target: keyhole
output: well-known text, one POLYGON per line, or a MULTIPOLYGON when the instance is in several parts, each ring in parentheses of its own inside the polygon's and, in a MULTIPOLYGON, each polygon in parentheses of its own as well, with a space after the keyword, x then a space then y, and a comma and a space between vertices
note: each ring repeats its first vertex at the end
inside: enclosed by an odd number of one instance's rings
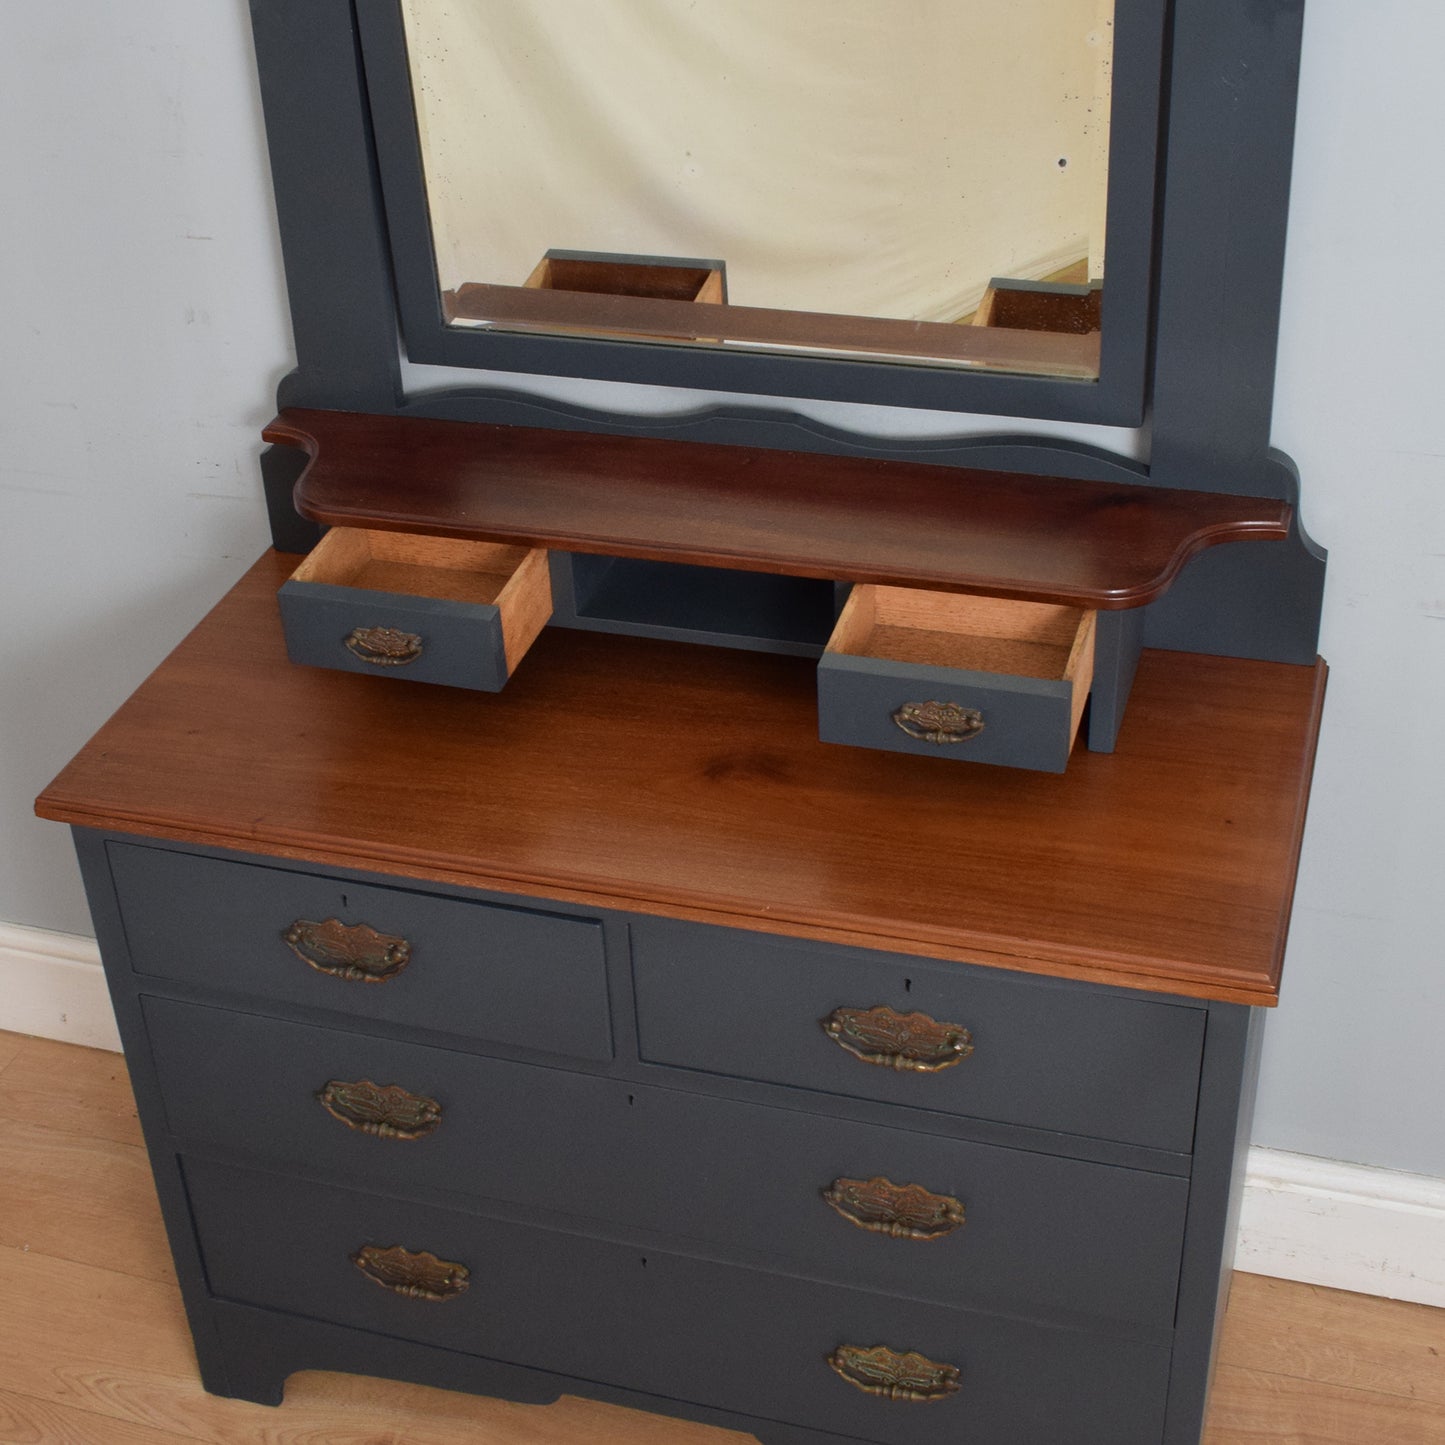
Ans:
POLYGON ((911 978, 906 978, 904 981, 904 989, 905 993, 911 992, 912 984, 911 978))

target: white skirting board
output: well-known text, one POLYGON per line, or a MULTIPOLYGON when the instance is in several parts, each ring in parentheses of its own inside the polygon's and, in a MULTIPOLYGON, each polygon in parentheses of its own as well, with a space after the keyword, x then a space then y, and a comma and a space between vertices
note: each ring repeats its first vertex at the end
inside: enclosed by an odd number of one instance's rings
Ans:
POLYGON ((116 1051, 121 1047, 96 944, 92 939, 0 922, 0 1029, 116 1051))
MULTIPOLYGON (((1239 1270, 1445 1307, 1445 1180, 1309 1157, 1255 1147, 1250 1152, 1235 1264, 1239 1270)), ((0 1029, 113 1050, 121 1048, 96 947, 90 939, 0 923, 0 1029)))

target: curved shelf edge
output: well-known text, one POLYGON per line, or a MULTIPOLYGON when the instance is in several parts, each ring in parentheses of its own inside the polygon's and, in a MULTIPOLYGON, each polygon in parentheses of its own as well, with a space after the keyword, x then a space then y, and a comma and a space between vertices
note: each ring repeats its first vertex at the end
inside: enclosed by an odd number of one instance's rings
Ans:
POLYGON ((896 461, 614 434, 318 410, 285 410, 263 431, 266 441, 301 448, 311 459, 295 486, 296 510, 316 522, 780 574, 990 595, 1108 610, 1140 607, 1163 595, 1190 557, 1218 543, 1288 538, 1293 508, 1284 500, 896 461))

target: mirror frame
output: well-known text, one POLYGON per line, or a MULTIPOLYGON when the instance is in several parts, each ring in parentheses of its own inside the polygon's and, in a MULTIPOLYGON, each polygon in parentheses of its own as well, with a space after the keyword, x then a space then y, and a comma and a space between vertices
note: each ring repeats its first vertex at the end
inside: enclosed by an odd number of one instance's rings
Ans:
POLYGON ((1167 0, 1116 0, 1107 211, 1108 268, 1102 299, 1100 369, 1095 380, 906 360, 727 347, 705 344, 643 342, 624 338, 452 326, 443 314, 401 0, 357 0, 357 14, 368 102, 394 273, 401 331, 409 360, 429 364, 737 392, 1138 426, 1144 417, 1150 329, 1167 0))
MULTIPOLYGON (((505 376, 405 365, 376 144, 360 46, 361 17, 396 0, 249 0, 297 365, 277 385, 277 406, 534 426, 986 468, 1298 501, 1298 476, 1288 458, 1271 448, 1271 419, 1305 0, 1161 0, 1166 18, 1164 138, 1153 223, 1153 273, 1142 429, 1121 434, 1113 449, 1057 435, 1011 435, 987 417, 910 436, 865 411, 824 421, 781 404, 709 399, 658 409, 656 397, 602 399, 596 408, 526 390, 505 376)), ((1145 609, 1145 645, 1310 663, 1315 654, 1325 561, 1302 527, 1297 509, 1288 543, 1214 547, 1195 559, 1165 597, 1145 609)), ((1088 386, 1072 383, 1057 410, 1044 403, 1062 390, 1043 378, 956 377, 946 398, 915 391, 916 368, 898 367, 905 390, 896 405, 1073 418, 1088 386)), ((290 493, 308 459, 293 447, 270 447, 260 457, 273 538, 281 550, 304 552, 315 542, 317 528, 294 512, 290 493)), ((804 394, 794 357, 775 359, 788 397, 804 394)))

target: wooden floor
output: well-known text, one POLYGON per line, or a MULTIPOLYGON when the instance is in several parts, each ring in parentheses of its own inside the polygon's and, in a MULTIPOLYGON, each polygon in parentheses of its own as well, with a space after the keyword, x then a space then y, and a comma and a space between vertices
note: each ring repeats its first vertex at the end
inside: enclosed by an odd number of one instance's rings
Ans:
MULTIPOLYGON (((570 1399, 545 1407, 518 1406, 389 1382, 314 1373, 293 1376, 280 1410, 206 1396, 198 1382, 122 1061, 115 1055, 0 1032, 0 1074, 7 1125, 0 1133, 0 1441, 34 1445, 173 1445, 180 1440, 229 1445, 708 1445, 740 1445, 750 1437, 570 1399)), ((1228 1318, 1206 1445, 1445 1445, 1445 1312, 1240 1274, 1228 1318)))

